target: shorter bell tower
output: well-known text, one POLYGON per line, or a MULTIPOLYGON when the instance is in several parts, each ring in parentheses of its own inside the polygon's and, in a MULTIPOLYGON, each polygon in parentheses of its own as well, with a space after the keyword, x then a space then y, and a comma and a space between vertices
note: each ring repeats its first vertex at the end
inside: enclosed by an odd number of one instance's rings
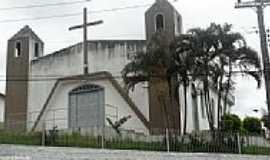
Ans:
POLYGON ((30 62, 34 59, 43 56, 43 50, 44 44, 40 38, 35 34, 29 26, 26 26, 23 28, 11 38, 8 40, 7 57, 7 66, 6 81, 7 79, 6 88, 6 93, 5 116, 5 126, 7 130, 26 131, 27 117, 28 93, 28 85, 30 82, 29 78, 29 74, 30 62))

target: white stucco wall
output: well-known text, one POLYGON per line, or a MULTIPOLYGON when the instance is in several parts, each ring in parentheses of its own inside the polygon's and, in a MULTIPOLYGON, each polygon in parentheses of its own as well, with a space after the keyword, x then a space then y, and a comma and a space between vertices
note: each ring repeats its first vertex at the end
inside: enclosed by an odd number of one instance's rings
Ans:
MULTIPOLYGON (((197 101, 198 111, 199 129, 200 131, 205 130, 209 130, 209 125, 206 110, 205 106, 202 106, 201 99, 200 91, 202 90, 202 82, 199 82, 197 81, 193 83, 195 84, 197 91, 197 101), (202 111, 203 113, 204 111, 204 117, 203 115, 202 111)), ((193 112, 194 108, 192 102, 192 98, 191 93, 192 89, 190 84, 187 90, 187 132, 190 133, 194 131, 195 130, 194 121, 194 116, 193 112)), ((218 110, 217 103, 218 96, 216 91, 212 89, 210 89, 210 97, 211 101, 213 98, 214 102, 214 126, 217 127, 217 120, 218 110)), ((181 86, 179 90, 180 102, 182 121, 182 126, 184 126, 184 105, 184 93, 183 86, 181 86)), ((223 107, 223 97, 221 100, 221 104, 223 107)), ((228 106, 228 108, 230 108, 229 104, 227 104, 228 106)))
MULTIPOLYGON (((124 87, 123 81, 121 77, 121 72, 127 63, 128 64, 131 60, 132 56, 137 52, 145 50, 145 41, 141 40, 135 41, 137 40, 129 40, 125 41, 118 40, 112 41, 108 41, 91 41, 88 47, 89 53, 88 59, 89 63, 89 71, 92 72, 106 71, 110 72, 122 87, 124 87)), ((149 102, 148 88, 146 88, 147 84, 139 83, 132 91, 128 91, 131 98, 143 114, 149 121, 149 102)))
MULTIPOLYGON (((148 130, 138 118, 125 100, 118 92, 110 82, 109 80, 104 79, 102 80, 97 80, 84 82, 82 81, 69 81, 61 82, 57 88, 57 90, 54 95, 49 104, 47 110, 42 118, 42 119, 38 126, 40 130, 44 123, 47 129, 52 129, 53 126, 57 126, 59 130, 60 129, 68 129, 68 106, 69 104, 68 95, 70 91, 82 85, 87 84, 99 85, 105 89, 105 118, 111 115, 117 115, 117 118, 113 120, 118 120, 125 116, 131 115, 131 119, 126 122, 123 126, 123 129, 128 130, 132 130, 143 133, 148 133, 148 130), (110 106, 114 106, 115 110, 112 110, 110 106)), ((106 122, 106 119, 103 120, 106 122)), ((108 123, 105 124, 108 126, 108 123)))
MULTIPOLYGON (((34 79, 31 81, 29 81, 28 112, 28 129, 31 128, 38 115, 56 82, 56 79, 68 76, 79 75, 83 73, 83 65, 82 46, 83 45, 79 44, 74 46, 55 53, 55 54, 42 57, 31 62, 30 71, 30 79, 34 79)), ((118 82, 124 87, 121 76, 121 72, 125 65, 130 61, 130 57, 136 52, 144 49, 144 41, 93 41, 88 43, 89 71, 91 73, 97 72, 104 71, 110 72, 118 82)), ((149 120, 149 114, 148 91, 145 87, 145 83, 137 86, 133 92, 130 92, 130 96, 139 109, 145 116, 149 120)), ((58 104, 60 102, 52 102, 56 108, 62 106, 66 107, 66 105, 58 104)), ((115 108, 114 110, 113 107, 108 107, 111 112, 115 112, 115 108)), ((60 97, 61 101, 65 101, 65 97, 60 97)), ((55 95, 59 96, 57 93, 55 95)), ((112 97, 114 95, 109 95, 112 97)), ((64 92, 67 94, 66 97, 68 92, 64 92)), ((117 99, 114 101, 118 101, 117 99)))
POLYGON ((0 122, 4 122, 4 117, 5 103, 5 98, 4 97, 0 95, 0 122))
MULTIPOLYGON (((28 124, 33 124, 46 101, 50 93, 58 78, 63 77, 74 75, 78 75, 82 73, 82 49, 81 45, 78 45, 65 50, 59 51, 62 52, 53 55, 49 55, 40 58, 31 62, 29 71, 30 73, 29 77, 30 79, 28 89, 28 114, 27 118, 28 124)), ((33 125, 27 125, 27 128, 30 129, 33 125)))

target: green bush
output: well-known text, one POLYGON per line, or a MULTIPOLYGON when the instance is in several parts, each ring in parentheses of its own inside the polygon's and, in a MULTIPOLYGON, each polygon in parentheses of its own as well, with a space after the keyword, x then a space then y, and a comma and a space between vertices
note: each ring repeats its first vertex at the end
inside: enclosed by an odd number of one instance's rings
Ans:
POLYGON ((50 146, 75 147, 84 147, 95 148, 99 148, 101 147, 98 138, 96 138, 92 136, 83 136, 77 133, 73 133, 71 134, 67 134, 51 135, 47 135, 46 138, 46 145, 50 146))
POLYGON ((224 132, 240 132, 241 130, 242 124, 241 120, 237 115, 231 114, 227 114, 222 117, 221 126, 221 130, 224 132))
POLYGON ((246 117, 243 121, 243 129, 245 130, 250 134, 256 134, 258 135, 262 133, 262 128, 260 119, 252 117, 246 117))
POLYGON ((250 146, 246 146, 242 148, 242 153, 245 154, 261 155, 270 155, 270 147, 266 147, 250 146))
POLYGON ((41 145, 41 133, 32 133, 14 132, 0 132, 0 143, 3 144, 15 144, 32 145, 41 145))

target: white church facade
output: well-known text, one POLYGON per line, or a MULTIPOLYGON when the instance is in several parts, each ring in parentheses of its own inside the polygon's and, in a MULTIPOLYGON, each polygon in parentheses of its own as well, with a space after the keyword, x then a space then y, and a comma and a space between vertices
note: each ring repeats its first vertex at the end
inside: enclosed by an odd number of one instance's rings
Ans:
MULTIPOLYGON (((149 105, 149 87, 147 83, 142 83, 136 86, 134 91, 127 92, 121 76, 121 72, 125 65, 129 63, 135 53, 146 49, 146 40, 107 40, 87 41, 88 50, 89 74, 84 74, 83 67, 83 44, 79 43, 55 52, 51 54, 43 54, 44 42, 33 32, 29 26, 25 26, 8 41, 7 64, 6 106, 5 113, 5 124, 7 128, 14 129, 20 129, 30 131, 41 131, 44 127, 49 130, 57 126, 57 129, 72 129, 98 127, 110 127, 107 118, 111 119, 114 123, 124 117, 131 116, 120 128, 123 130, 139 133, 149 134, 151 129, 157 127, 151 125, 151 121, 157 117, 151 109, 149 105)), ((179 36, 182 32, 182 17, 167 0, 157 0, 150 9, 145 12, 146 34, 148 38, 155 33, 159 16, 162 20, 162 25, 168 33, 175 36, 179 36)), ((189 107, 187 111, 187 128, 188 132, 207 130, 209 129, 205 108, 201 100, 200 89, 200 82, 195 82, 190 87, 188 91, 188 101, 189 107)), ((212 104, 214 108, 217 108, 217 95, 215 90, 211 90, 212 104)), ((183 99, 182 91, 180 88, 180 105, 179 114, 183 117, 183 99)), ((234 105, 234 98, 232 95, 228 100, 228 106, 234 105)), ((217 125, 217 109, 215 109, 214 115, 217 125)), ((183 118, 181 118, 180 123, 183 127, 183 118)))

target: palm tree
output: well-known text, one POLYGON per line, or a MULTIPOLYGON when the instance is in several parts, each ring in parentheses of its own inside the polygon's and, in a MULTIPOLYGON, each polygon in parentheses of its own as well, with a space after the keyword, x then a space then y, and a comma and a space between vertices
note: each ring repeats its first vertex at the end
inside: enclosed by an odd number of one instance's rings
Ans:
POLYGON ((187 102, 187 90, 189 86, 190 82, 190 72, 192 72, 192 68, 194 67, 194 60, 193 53, 191 49, 190 37, 191 38, 193 38, 188 35, 181 35, 181 36, 177 38, 174 45, 175 49, 174 61, 175 66, 174 68, 178 75, 178 84, 183 86, 184 98, 184 115, 183 120, 184 118, 183 125, 183 131, 185 135, 187 131, 187 107, 188 109, 187 102))
POLYGON ((171 42, 164 33, 158 31, 151 39, 147 44, 146 51, 139 52, 135 53, 132 61, 126 65, 122 71, 122 76, 127 88, 131 89, 137 84, 143 82, 149 82, 149 84, 158 84, 161 86, 155 86, 156 96, 159 103, 158 107, 162 106, 161 109, 163 113, 164 120, 166 124, 164 124, 166 128, 180 128, 180 116, 178 96, 178 86, 175 85, 176 79, 176 75, 174 62, 173 57, 174 49, 171 45, 171 42), (179 109, 177 112, 173 111, 171 108, 179 109), (174 121, 179 121, 179 126, 175 126, 178 124, 174 121))
POLYGON ((210 94, 209 90, 211 87, 210 88, 210 84, 215 78, 215 74, 214 74, 217 70, 217 64, 215 61, 217 54, 213 49, 217 42, 216 43, 217 36, 215 32, 216 32, 212 23, 211 26, 206 29, 196 28, 189 30, 188 32, 190 35, 189 39, 186 40, 189 42, 190 50, 191 54, 192 52, 192 56, 193 66, 189 72, 193 79, 194 80, 198 80, 203 82, 203 87, 204 99, 210 130, 214 130, 214 123, 213 110, 212 106, 210 102, 210 94))
POLYGON ((225 112, 228 104, 226 103, 229 92, 232 87, 233 83, 232 80, 232 76, 236 74, 240 74, 243 76, 250 76, 254 78, 256 80, 258 88, 262 87, 261 86, 261 78, 262 74, 261 69, 261 61, 259 56, 257 52, 250 48, 246 46, 242 46, 244 47, 239 48, 234 52, 232 52, 229 56, 229 68, 227 80, 225 88, 224 105, 225 112))
POLYGON ((231 78, 233 73, 235 73, 232 68, 238 68, 239 72, 244 75, 250 75, 256 79, 258 83, 258 86, 260 86, 260 72, 259 72, 261 68, 260 61, 258 54, 253 50, 247 47, 244 39, 239 33, 235 33, 231 32, 232 26, 228 24, 224 24, 223 26, 212 23, 207 29, 196 28, 189 30, 190 36, 185 39, 189 44, 189 51, 192 56, 192 61, 194 64, 189 71, 195 81, 197 79, 203 82, 203 87, 205 106, 209 124, 210 130, 214 130, 214 118, 213 107, 210 102, 210 96, 209 91, 212 87, 218 91, 218 127, 221 114, 221 99, 224 94, 224 107, 226 107, 228 94, 233 85, 232 79, 231 78), (254 71, 250 71, 253 69, 254 71))
POLYGON ((216 76, 215 81, 217 85, 215 86, 218 91, 218 129, 221 118, 221 110, 222 108, 221 103, 221 99, 225 91, 224 102, 224 114, 226 110, 227 100, 228 94, 230 89, 233 88, 233 83, 231 78, 232 76, 233 68, 238 68, 239 72, 244 75, 248 75, 254 77, 257 81, 259 87, 261 82, 260 72, 257 72, 261 70, 260 60, 258 54, 253 50, 247 47, 246 43, 244 39, 240 33, 230 31, 232 30, 232 25, 225 23, 223 26, 214 24, 211 26, 216 30, 215 33, 217 35, 216 42, 214 46, 215 51, 219 61, 219 69, 215 74, 216 76), (224 86, 224 80, 227 76, 227 81, 224 86), (255 68, 256 72, 249 71, 255 68))

